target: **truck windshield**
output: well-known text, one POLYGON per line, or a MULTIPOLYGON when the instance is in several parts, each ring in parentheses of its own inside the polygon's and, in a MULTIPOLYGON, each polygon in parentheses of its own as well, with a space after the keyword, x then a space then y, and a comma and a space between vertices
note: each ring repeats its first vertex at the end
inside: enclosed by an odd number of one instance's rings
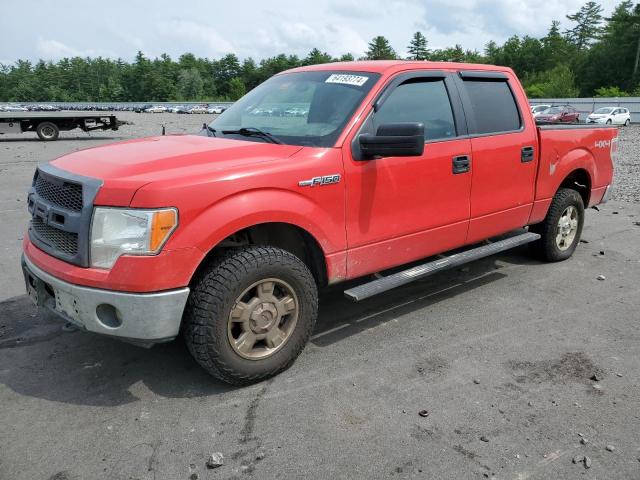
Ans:
POLYGON ((255 134, 256 131, 268 133, 278 143, 322 147, 329 147, 333 145, 352 114, 379 78, 380 74, 365 72, 323 71, 285 73, 275 76, 258 86, 235 103, 211 123, 208 129, 213 135, 255 141, 269 141, 264 135, 255 134))

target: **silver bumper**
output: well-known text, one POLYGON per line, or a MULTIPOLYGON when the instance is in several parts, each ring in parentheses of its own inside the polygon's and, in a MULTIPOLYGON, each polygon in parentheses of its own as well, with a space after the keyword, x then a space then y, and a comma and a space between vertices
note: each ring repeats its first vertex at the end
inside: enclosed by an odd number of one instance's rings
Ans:
POLYGON ((28 294, 39 307, 45 308, 82 329, 140 343, 155 343, 172 340, 178 335, 182 316, 189 293, 189 288, 185 288, 157 293, 129 293, 85 287, 63 281, 41 270, 23 255, 22 262, 28 294))

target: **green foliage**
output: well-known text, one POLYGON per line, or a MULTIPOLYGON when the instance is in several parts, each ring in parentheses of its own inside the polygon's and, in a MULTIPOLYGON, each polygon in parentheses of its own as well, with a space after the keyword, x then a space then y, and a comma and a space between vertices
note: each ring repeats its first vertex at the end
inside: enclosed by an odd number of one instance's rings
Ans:
MULTIPOLYGON (((139 51, 132 62, 105 58, 64 58, 56 62, 19 60, 11 65, 0 65, 0 101, 33 102, 58 101, 117 101, 234 100, 273 75, 290 68, 336 61, 354 61, 353 55, 346 54, 336 58, 314 47, 303 59, 293 55, 281 54, 257 61, 251 58, 241 60, 233 53, 218 59, 199 58, 188 52, 175 60, 165 54, 152 60, 139 51)), ((487 43, 483 52, 465 49, 460 45, 432 50, 428 48, 429 42, 423 33, 415 31, 408 46, 409 59, 497 64, 513 68, 523 82, 527 94, 532 98, 604 95, 621 96, 627 91, 640 96, 640 5, 628 0, 622 0, 607 19, 602 17, 602 7, 590 0, 577 12, 566 17, 570 23, 566 31, 561 34, 559 22, 554 21, 543 38, 514 35, 500 45, 493 41, 487 43)), ((384 36, 376 36, 370 42, 364 59, 377 60, 397 58, 396 52, 384 36)))
POLYGON ((596 97, 627 97, 631 95, 623 90, 616 86, 611 87, 600 87, 595 90, 594 95, 596 97))
POLYGON ((383 36, 375 36, 368 45, 368 50, 365 57, 368 60, 383 60, 396 59, 397 57, 396 53, 392 47, 387 39, 383 36))
POLYGON ((567 65, 561 64, 548 71, 533 76, 530 82, 525 88, 526 94, 532 98, 569 98, 578 96, 579 91, 575 85, 575 77, 573 73, 567 65))
POLYGON ((234 78, 230 80, 229 85, 230 86, 229 91, 229 98, 234 101, 242 97, 246 93, 246 89, 242 79, 238 77, 234 77, 234 78))
POLYGON ((182 70, 179 75, 178 82, 178 86, 179 98, 182 100, 196 100, 202 97, 203 92, 204 82, 197 68, 194 67, 182 70))
POLYGON ((425 36, 420 32, 416 32, 413 37, 408 47, 409 59, 414 60, 429 60, 429 51, 427 47, 428 42, 425 36))
POLYGON ((575 22, 575 26, 565 32, 567 37, 576 47, 579 52, 589 46, 594 39, 596 39, 601 30, 600 26, 602 22, 602 6, 593 1, 588 1, 579 11, 574 14, 565 17, 571 21, 575 22))

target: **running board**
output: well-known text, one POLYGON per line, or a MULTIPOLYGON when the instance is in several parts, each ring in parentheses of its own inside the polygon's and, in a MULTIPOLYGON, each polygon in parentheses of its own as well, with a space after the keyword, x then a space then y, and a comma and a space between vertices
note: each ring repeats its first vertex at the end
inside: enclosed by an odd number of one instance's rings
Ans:
POLYGON ((458 253, 398 272, 349 289, 344 292, 345 296, 354 301, 359 301, 409 283, 418 279, 424 278, 438 272, 442 271, 510 249, 521 245, 535 241, 542 237, 538 234, 528 232, 458 253))

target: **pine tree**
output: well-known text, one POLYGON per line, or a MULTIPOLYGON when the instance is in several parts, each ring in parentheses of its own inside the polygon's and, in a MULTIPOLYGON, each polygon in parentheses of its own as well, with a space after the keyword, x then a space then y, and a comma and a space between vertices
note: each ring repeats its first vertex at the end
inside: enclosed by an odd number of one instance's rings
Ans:
POLYGON ((366 59, 371 60, 384 60, 395 59, 397 58, 396 54, 394 50, 390 45, 389 41, 383 36, 375 36, 368 45, 368 50, 366 53, 366 59))
POLYGON ((427 60, 430 53, 427 47, 428 43, 427 39, 422 33, 418 31, 413 36, 408 48, 409 55, 409 59, 414 60, 427 60))
POLYGON ((581 51, 589 46, 601 31, 602 13, 603 9, 602 6, 593 1, 588 1, 579 11, 574 14, 565 16, 566 18, 576 23, 575 27, 566 31, 565 33, 567 37, 576 47, 578 51, 581 51))

